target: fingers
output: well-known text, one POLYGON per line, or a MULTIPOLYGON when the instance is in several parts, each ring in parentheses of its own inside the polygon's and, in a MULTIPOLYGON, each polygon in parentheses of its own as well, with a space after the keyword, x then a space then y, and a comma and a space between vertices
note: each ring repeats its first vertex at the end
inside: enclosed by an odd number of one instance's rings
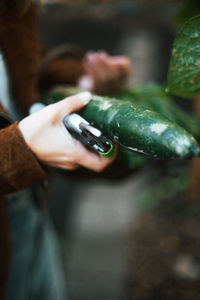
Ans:
POLYGON ((123 84, 127 78, 130 73, 131 69, 131 63, 129 58, 125 56, 115 56, 113 57, 102 51, 95 53, 87 53, 85 57, 84 62, 85 75, 80 79, 79 86, 84 89, 84 90, 88 88, 90 90, 98 92, 103 93, 119 89, 123 84))
POLYGON ((116 69, 112 64, 112 57, 109 56, 104 53, 97 53, 95 54, 90 54, 89 53, 88 58, 85 63, 85 67, 87 72, 93 77, 95 81, 104 82, 105 82, 116 77, 117 73, 116 74, 116 69))
POLYGON ((78 110, 79 110, 87 104, 88 104, 92 97, 91 93, 89 92, 83 92, 74 96, 68 97, 60 101, 55 104, 50 105, 49 108, 50 109, 52 110, 54 115, 56 117, 56 121, 58 119, 62 120, 66 115, 78 110))
POLYGON ((101 172, 103 170, 109 165, 112 163, 115 158, 115 154, 111 159, 103 158, 92 152, 88 150, 83 146, 82 145, 79 154, 77 154, 77 160, 74 162, 76 163, 83 167, 90 169, 97 172, 101 172))
POLYGON ((61 162, 63 163, 57 163, 59 162, 51 163, 52 162, 48 163, 49 166, 58 168, 60 169, 72 171, 77 169, 79 166, 79 165, 72 163, 65 163, 61 162))
POLYGON ((110 89, 113 85, 113 81, 114 83, 117 81, 118 77, 118 71, 116 67, 111 64, 111 62, 112 58, 107 55, 103 53, 99 53, 95 54, 92 54, 88 55, 88 58, 85 63, 85 69, 87 73, 93 80, 93 86, 92 90, 94 90, 97 92, 105 92, 110 89))
MULTIPOLYGON (((91 67, 92 69, 100 62, 111 69, 122 71, 128 74, 130 73, 131 69, 131 62, 129 58, 125 56, 111 56, 104 52, 100 52, 96 53, 90 53, 86 54, 84 64, 86 71, 90 72, 91 67)), ((98 71, 99 73, 99 68, 98 71)))
POLYGON ((125 56, 115 56, 117 57, 113 57, 112 61, 112 65, 117 68, 117 69, 120 73, 126 75, 124 76, 128 76, 131 72, 131 62, 129 58, 125 56))
POLYGON ((119 65, 126 67, 124 68, 129 68, 131 64, 131 62, 129 58, 125 56, 114 56, 113 59, 113 63, 119 65))
POLYGON ((85 90, 92 91, 94 88, 94 80, 91 75, 85 75, 81 77, 78 82, 78 86, 81 90, 85 90))

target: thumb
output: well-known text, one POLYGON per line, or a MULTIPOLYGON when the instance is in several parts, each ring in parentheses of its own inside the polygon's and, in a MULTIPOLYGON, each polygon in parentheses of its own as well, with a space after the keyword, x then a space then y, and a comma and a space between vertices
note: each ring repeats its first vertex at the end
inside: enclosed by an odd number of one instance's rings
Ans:
POLYGON ((56 111, 59 115, 59 117, 64 118, 66 115, 78 110, 79 110, 90 102, 92 96, 90 92, 82 92, 73 96, 68 97, 62 100, 55 104, 54 103, 56 111))

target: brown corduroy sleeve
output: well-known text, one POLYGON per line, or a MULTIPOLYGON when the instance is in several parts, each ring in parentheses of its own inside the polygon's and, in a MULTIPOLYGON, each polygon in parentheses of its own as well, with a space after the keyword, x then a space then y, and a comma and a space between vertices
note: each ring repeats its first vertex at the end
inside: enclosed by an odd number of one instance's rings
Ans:
POLYGON ((79 77, 83 74, 84 70, 83 64, 84 52, 81 48, 71 44, 65 44, 59 46, 48 49, 43 48, 41 55, 42 59, 41 59, 39 75, 39 82, 40 88, 44 89, 48 89, 55 85, 62 84, 76 84, 79 77))
POLYGON ((25 141, 17 125, 17 121, 15 123, 5 128, 0 130, 0 195, 4 195, 30 186, 46 178, 46 174, 44 170, 37 159, 31 151, 25 141))
MULTIPOLYGON (((39 94, 37 88, 37 84, 40 61, 40 48, 37 19, 37 11, 35 5, 31 3, 24 14, 19 14, 19 11, 13 8, 0 15, 0 46, 5 58, 6 64, 9 71, 10 86, 13 92, 14 98, 17 104, 22 111, 27 114, 30 106, 39 99, 39 94)), ((14 3, 15 1, 9 1, 14 3)))
POLYGON ((78 79, 83 73, 83 64, 81 59, 71 58, 62 58, 62 57, 56 59, 50 63, 49 64, 40 74, 40 78, 39 82, 40 88, 45 89, 49 89, 55 85, 64 84, 76 85, 78 79))

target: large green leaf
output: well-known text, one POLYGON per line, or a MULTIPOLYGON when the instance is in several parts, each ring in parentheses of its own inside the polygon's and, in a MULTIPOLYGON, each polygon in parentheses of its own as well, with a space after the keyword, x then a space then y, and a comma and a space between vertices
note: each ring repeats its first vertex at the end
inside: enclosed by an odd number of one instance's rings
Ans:
POLYGON ((173 46, 168 77, 168 87, 169 91, 175 94, 188 98, 194 98, 200 91, 200 15, 190 19, 183 27, 175 41, 173 46))
POLYGON ((135 104, 142 106, 147 109, 154 111, 162 115, 170 120, 175 123, 176 123, 192 134, 200 142, 200 121, 191 114, 185 111, 177 105, 171 96, 165 92, 165 86, 161 86, 157 84, 149 83, 151 84, 146 84, 134 86, 127 89, 115 95, 115 97, 124 100, 129 101, 135 104))

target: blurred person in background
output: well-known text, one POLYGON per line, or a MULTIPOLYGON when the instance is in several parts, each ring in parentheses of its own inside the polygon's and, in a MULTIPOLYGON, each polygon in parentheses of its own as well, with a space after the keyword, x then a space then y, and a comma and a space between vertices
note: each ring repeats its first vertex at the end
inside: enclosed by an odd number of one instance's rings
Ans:
POLYGON ((88 91, 65 99, 56 104, 48 106, 31 116, 27 116, 30 106, 35 102, 41 101, 39 86, 47 88, 55 84, 62 83, 76 84, 83 89, 104 93, 120 88, 124 80, 128 76, 130 69, 130 61, 125 57, 112 57, 103 52, 80 55, 73 55, 67 58, 52 55, 47 51, 42 49, 39 42, 37 23, 37 7, 29 0, 0 0, 0 104, 0 159, 1 163, 0 176, 0 299, 13 300, 39 299, 58 300, 66 299, 65 285, 56 247, 54 234, 46 212, 43 208, 45 195, 44 187, 47 174, 43 165, 48 165, 69 170, 82 166, 95 171, 101 171, 112 162, 112 159, 107 160, 99 157, 85 149, 79 142, 72 139, 61 122, 64 116, 81 108, 91 100, 91 95, 88 91))

